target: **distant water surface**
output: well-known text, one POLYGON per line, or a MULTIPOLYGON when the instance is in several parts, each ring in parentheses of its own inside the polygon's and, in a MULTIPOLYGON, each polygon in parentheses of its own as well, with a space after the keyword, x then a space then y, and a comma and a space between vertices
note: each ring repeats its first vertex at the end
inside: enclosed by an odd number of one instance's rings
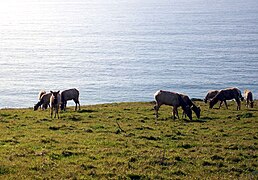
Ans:
POLYGON ((0 2, 0 108, 13 107, 32 107, 37 101, 38 92, 42 89, 47 90, 63 90, 76 87, 80 90, 81 104, 92 104, 129 101, 151 101, 155 92, 160 89, 186 93, 191 97, 203 98, 209 89, 221 89, 233 86, 239 87, 242 91, 247 88, 253 91, 256 98, 258 94, 258 0, 252 0, 159 0, 106 0, 80 0, 74 1, 70 0, 32 0, 20 1, 11 0, 6 2, 0 2))

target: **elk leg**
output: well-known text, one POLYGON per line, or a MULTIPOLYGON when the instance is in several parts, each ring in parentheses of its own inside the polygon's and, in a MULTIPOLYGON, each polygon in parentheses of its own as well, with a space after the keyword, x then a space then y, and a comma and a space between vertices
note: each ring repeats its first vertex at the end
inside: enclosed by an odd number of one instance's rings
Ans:
POLYGON ((175 108, 173 106, 172 110, 172 114, 174 121, 175 119, 175 108))
POLYGON ((67 101, 64 101, 64 111, 66 111, 66 109, 67 101))
POLYGON ((59 110, 57 108, 57 116, 59 120, 59 110))
POLYGON ((223 101, 220 101, 219 110, 222 105, 223 101))
POLYGON ((50 111, 50 116, 52 119, 53 114, 53 110, 51 106, 50 111))
POLYGON ((73 100, 75 104, 75 111, 77 111, 77 103, 76 99, 73 99, 73 100))
POLYGON ((184 111, 183 109, 182 116, 182 120, 186 115, 184 111))
POLYGON ((173 118, 175 121, 176 117, 176 115, 179 119, 178 114, 177 107, 173 107, 173 118))
POLYGON ((237 110, 240 110, 241 106, 241 103, 239 99, 235 99, 237 103, 237 110))
POLYGON ((226 100, 224 100, 224 103, 227 109, 228 109, 228 106, 226 100))
POLYGON ((179 120, 179 118, 178 111, 176 107, 175 109, 176 115, 179 120))
POLYGON ((158 118, 158 111, 160 107, 161 106, 157 104, 154 106, 156 121, 158 118))
POLYGON ((77 111, 77 103, 79 106, 79 111, 80 109, 80 104, 78 100, 74 100, 74 101, 76 104, 75 111, 77 111))

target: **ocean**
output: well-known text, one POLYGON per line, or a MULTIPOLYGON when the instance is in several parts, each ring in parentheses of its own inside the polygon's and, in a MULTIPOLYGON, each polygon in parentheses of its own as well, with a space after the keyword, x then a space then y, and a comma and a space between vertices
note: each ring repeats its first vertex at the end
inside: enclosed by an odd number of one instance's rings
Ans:
MULTIPOLYGON (((40 90, 52 91, 76 88, 80 91, 80 100, 82 105, 130 101, 152 101, 154 92, 161 89, 188 94, 192 98, 204 98, 208 90, 232 87, 238 87, 242 92, 246 89, 250 89, 254 94, 255 99, 258 95, 258 0, 252 0, 149 0, 78 0, 74 1, 70 0, 12 0, 0 2, 0 108, 23 108, 32 107, 38 100, 38 94, 40 90)), ((67 105, 73 105, 72 101, 67 105)))

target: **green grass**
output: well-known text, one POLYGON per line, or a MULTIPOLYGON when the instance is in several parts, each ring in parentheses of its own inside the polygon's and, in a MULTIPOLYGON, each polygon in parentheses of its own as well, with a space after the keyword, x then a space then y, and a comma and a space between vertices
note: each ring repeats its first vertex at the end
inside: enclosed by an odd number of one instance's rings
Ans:
POLYGON ((258 179, 258 101, 253 109, 248 109, 242 104, 242 111, 236 111, 236 106, 234 102, 229 103, 228 111, 223 105, 221 109, 208 109, 208 105, 201 102, 196 102, 202 109, 200 120, 193 115, 193 122, 186 119, 179 119, 173 120, 171 116, 171 106, 161 106, 159 120, 155 121, 152 102, 140 102, 138 103, 118 103, 89 106, 83 106, 79 112, 74 112, 72 107, 68 108, 67 112, 61 112, 61 119, 51 119, 48 111, 34 111, 30 109, 0 109, 0 179, 7 179, 258 179))

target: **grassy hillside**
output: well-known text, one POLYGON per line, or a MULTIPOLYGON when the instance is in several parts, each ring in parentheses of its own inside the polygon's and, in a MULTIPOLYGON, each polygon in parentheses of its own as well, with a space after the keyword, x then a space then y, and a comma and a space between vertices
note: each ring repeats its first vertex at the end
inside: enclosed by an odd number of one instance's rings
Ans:
POLYGON ((234 102, 229 103, 228 111, 224 106, 220 109, 208 109, 208 105, 201 102, 196 102, 202 109, 201 117, 198 121, 194 115, 193 122, 183 118, 175 120, 171 119, 171 107, 161 106, 159 120, 155 122, 153 107, 153 103, 145 102, 141 103, 118 103, 88 106, 83 106, 79 112, 74 112, 71 106, 67 112, 61 112, 61 119, 51 119, 48 111, 34 111, 30 109, 0 109, 0 178, 17 179, 192 179, 196 178, 205 179, 258 179, 258 102, 253 110, 249 110, 243 105, 241 111, 237 111, 234 102))

